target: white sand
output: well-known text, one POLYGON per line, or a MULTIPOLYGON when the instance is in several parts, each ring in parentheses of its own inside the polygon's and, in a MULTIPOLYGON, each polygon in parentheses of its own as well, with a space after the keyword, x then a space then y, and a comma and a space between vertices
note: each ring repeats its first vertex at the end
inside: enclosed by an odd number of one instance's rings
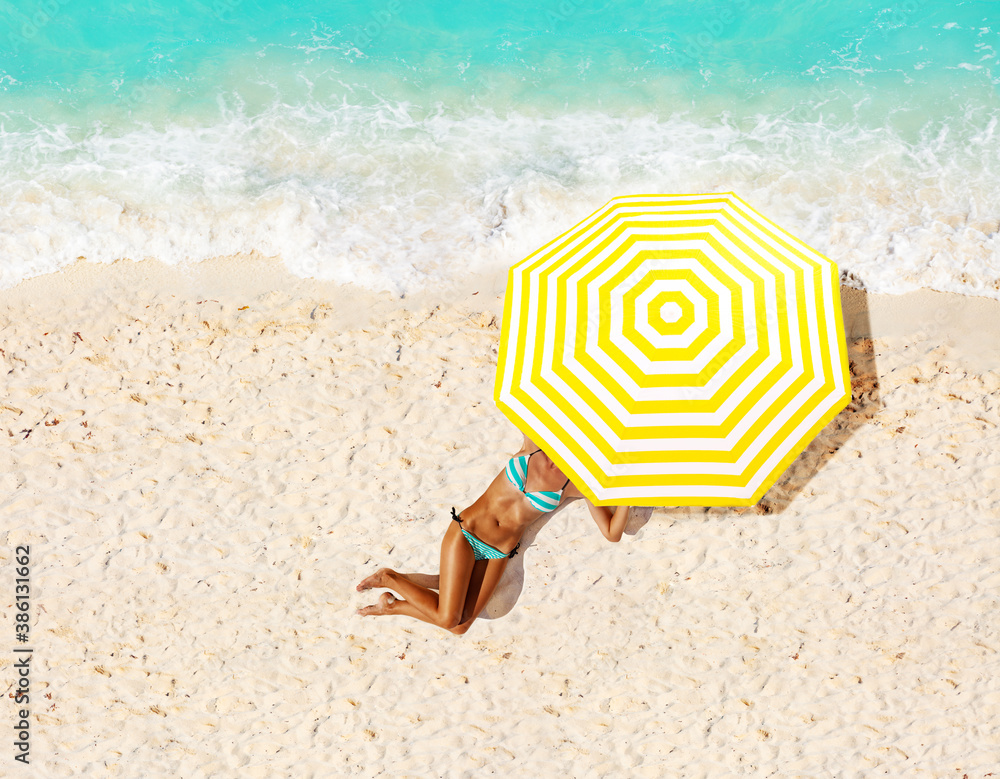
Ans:
MULTIPOLYGON (((356 582, 383 563, 408 571, 434 571, 450 505, 466 506, 495 475, 520 438, 491 403, 503 279, 482 279, 483 286, 405 301, 288 277, 272 261, 243 259, 178 271, 153 263, 78 266, 2 293, 0 501, 6 646, 13 649, 13 553, 16 544, 32 544, 32 768, 33 776, 202 777, 685 776, 981 777, 1000 770, 1000 433, 1000 303, 933 292, 894 298, 846 292, 845 302, 857 397, 755 508, 637 510, 620 545, 605 542, 579 503, 531 528, 485 618, 461 639, 405 618, 359 618, 353 611, 375 598, 354 592, 356 582)), ((13 652, 0 653, 0 689, 14 689, 13 652)), ((0 775, 26 776, 7 746, 0 775)))

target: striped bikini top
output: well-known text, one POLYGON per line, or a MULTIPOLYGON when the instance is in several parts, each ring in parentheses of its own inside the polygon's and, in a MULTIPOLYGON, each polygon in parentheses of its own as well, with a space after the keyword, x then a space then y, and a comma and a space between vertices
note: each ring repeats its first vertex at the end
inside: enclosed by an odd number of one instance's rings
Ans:
POLYGON ((546 491, 525 492, 525 484, 530 457, 542 450, 539 449, 527 455, 517 456, 510 458, 505 469, 508 480, 524 494, 535 509, 544 512, 552 511, 561 503, 562 494, 569 482, 569 478, 558 492, 546 491))

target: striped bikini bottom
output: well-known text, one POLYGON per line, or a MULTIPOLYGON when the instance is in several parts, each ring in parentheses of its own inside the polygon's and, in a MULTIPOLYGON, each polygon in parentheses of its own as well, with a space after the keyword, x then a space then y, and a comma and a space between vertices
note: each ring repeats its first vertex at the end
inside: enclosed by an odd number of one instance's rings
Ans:
MULTIPOLYGON (((461 531, 474 552, 475 560, 511 558, 516 555, 520 545, 520 541, 509 554, 501 551, 481 541, 469 532, 464 527, 460 527, 461 531)), ((452 519, 461 524, 462 521, 453 506, 452 511, 452 519)))

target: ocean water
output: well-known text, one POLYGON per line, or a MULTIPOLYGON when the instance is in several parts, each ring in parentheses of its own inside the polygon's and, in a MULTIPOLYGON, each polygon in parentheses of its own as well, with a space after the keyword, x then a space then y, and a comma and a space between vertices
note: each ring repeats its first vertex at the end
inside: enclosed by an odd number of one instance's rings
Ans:
POLYGON ((478 2, 211 0, 137 1, 28 0, 0 5, 0 288, 85 258, 94 262, 153 257, 173 264, 250 251, 281 256, 292 273, 403 293, 468 273, 498 273, 618 194, 732 191, 836 261, 849 284, 887 293, 925 287, 1000 298, 1000 4, 994 0, 779 0, 478 2))

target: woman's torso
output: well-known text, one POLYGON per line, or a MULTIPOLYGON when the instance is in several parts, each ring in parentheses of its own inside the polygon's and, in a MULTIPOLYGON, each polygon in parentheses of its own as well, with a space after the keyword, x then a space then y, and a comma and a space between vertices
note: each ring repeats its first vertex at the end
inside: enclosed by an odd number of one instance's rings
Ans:
POLYGON ((502 551, 510 550, 516 545, 527 526, 547 511, 553 510, 561 500, 562 492, 569 482, 557 467, 548 467, 550 462, 543 452, 524 448, 508 461, 506 468, 497 475, 480 498, 461 512, 462 526, 482 541, 502 551), (519 480, 521 488, 516 485, 519 480))

